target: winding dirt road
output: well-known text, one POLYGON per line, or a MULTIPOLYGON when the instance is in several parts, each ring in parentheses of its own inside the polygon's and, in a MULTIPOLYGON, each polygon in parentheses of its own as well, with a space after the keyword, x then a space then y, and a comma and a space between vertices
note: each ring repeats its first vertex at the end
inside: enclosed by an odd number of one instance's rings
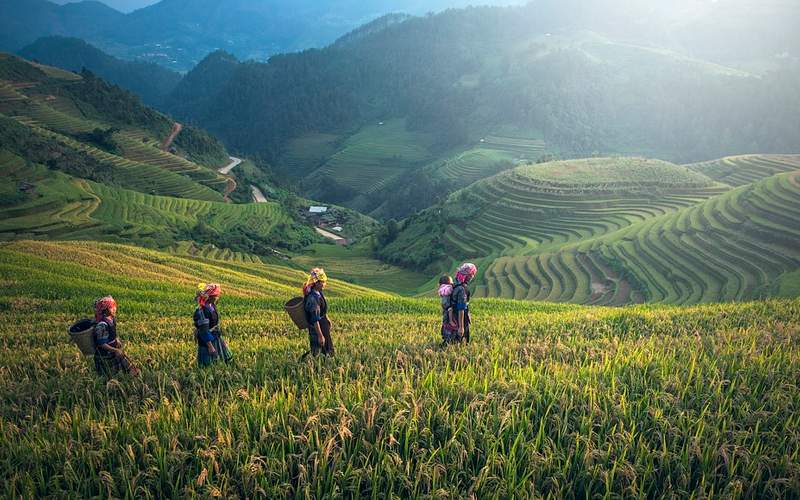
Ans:
POLYGON ((229 156, 229 158, 231 161, 229 164, 219 169, 218 171, 223 174, 228 175, 231 170, 243 162, 243 160, 235 157, 229 156))

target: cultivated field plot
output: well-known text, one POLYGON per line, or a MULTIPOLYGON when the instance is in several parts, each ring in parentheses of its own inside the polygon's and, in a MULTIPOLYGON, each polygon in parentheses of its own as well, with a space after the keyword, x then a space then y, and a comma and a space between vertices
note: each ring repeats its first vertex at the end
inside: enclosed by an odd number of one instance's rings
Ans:
POLYGON ((348 247, 344 247, 330 244, 315 244, 305 249, 301 254, 292 258, 293 262, 309 269, 319 266, 323 267, 329 272, 347 281, 371 288, 389 291, 405 295, 417 295, 421 286, 431 280, 431 276, 392 265, 375 259, 370 244, 364 243, 348 247))
POLYGON ((236 204, 150 195, 135 191, 109 187, 105 185, 78 179, 40 167, 26 165, 21 158, 0 150, 0 172, 11 182, 4 189, 8 190, 7 203, 0 208, 0 239, 42 238, 47 239, 91 239, 134 242, 167 248, 178 240, 193 240, 198 222, 202 219, 207 227, 223 234, 234 229, 242 228, 259 235, 268 235, 277 224, 292 224, 290 216, 277 203, 236 204), (31 183, 35 188, 25 195, 16 193, 16 181, 31 183))
POLYGON ((307 344, 306 334, 290 325, 280 306, 297 291, 303 275, 295 271, 196 261, 133 248, 89 243, 17 242, 0 246, 0 367, 0 426, 4 447, 0 459, 0 495, 7 497, 293 497, 457 498, 602 497, 795 497, 800 489, 798 462, 800 410, 800 300, 711 306, 608 309, 482 299, 473 303, 473 341, 468 347, 438 349, 439 306, 436 301, 391 298, 334 282, 329 291, 336 358, 297 361, 307 344), (110 292, 119 300, 119 328, 129 354, 144 370, 141 378, 98 379, 65 336, 69 322, 88 314, 94 299, 110 292), (199 281, 220 281, 222 319, 235 364, 197 370, 190 326, 194 288, 199 281))
POLYGON ((724 158, 707 162, 686 165, 691 169, 721 182, 734 186, 745 185, 779 173, 789 172, 800 169, 800 155, 744 155, 724 158))
POLYGON ((452 215, 469 214, 463 222, 449 225, 445 234, 445 240, 452 254, 468 258, 529 254, 610 232, 650 218, 673 212, 723 192, 728 188, 682 167, 654 160, 609 158, 528 165, 483 180, 452 196, 450 202, 452 215))
POLYGON ((575 244, 555 252, 526 257, 497 259, 488 269, 478 295, 503 296, 541 300, 602 304, 620 304, 644 301, 677 304, 745 300, 778 294, 796 280, 795 272, 800 268, 800 170, 770 177, 753 184, 746 185, 674 213, 645 221, 595 239, 575 244))
POLYGON ((302 176, 314 170, 322 165, 337 152, 337 143, 340 137, 333 134, 311 133, 289 141, 284 152, 277 163, 276 168, 291 175, 302 176))
POLYGON ((354 189, 360 195, 367 195, 380 189, 409 168, 425 164, 432 159, 427 147, 431 144, 431 138, 424 134, 407 131, 403 120, 393 120, 381 125, 369 126, 346 140, 342 149, 331 157, 325 164, 309 176, 310 180, 328 177, 342 185, 354 189))
MULTIPOLYGON (((0 113, 6 114, 41 133, 45 131, 62 141, 80 145, 99 159, 116 164, 134 168, 142 164, 158 168, 183 177, 209 189, 205 193, 195 188, 192 192, 167 194, 204 199, 223 199, 218 193, 223 192, 226 186, 227 179, 212 169, 192 162, 179 156, 162 151, 158 148, 160 140, 149 137, 151 133, 136 129, 126 129, 114 135, 114 139, 120 147, 119 155, 100 150, 68 136, 87 133, 97 128, 105 130, 111 128, 110 124, 88 119, 82 115, 73 102, 63 96, 47 95, 35 95, 34 99, 15 90, 14 83, 0 80, 0 113)), ((147 184, 153 182, 152 171, 138 175, 133 173, 134 178, 144 178, 147 184)))

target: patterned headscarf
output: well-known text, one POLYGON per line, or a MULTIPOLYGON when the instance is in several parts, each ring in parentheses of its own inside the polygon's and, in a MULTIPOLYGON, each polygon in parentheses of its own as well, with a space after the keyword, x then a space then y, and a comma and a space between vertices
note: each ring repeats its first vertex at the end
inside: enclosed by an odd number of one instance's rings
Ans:
POLYGON ((310 292, 312 287, 318 282, 327 283, 328 278, 323 268, 315 268, 310 271, 309 276, 305 283, 303 287, 303 294, 307 296, 310 292))
POLYGON ((209 298, 214 297, 219 297, 221 294, 221 288, 219 284, 206 284, 202 283, 198 285, 198 290, 196 294, 196 300, 200 306, 204 306, 209 298))
POLYGON ((453 285, 451 284, 441 284, 438 289, 438 294, 440 297, 444 297, 449 296, 452 294, 453 290, 453 285))
POLYGON ((470 263, 463 263, 459 268, 456 275, 456 280, 460 283, 467 283, 476 276, 477 272, 477 268, 474 264, 470 263))
POLYGON ((109 295, 96 300, 94 304, 95 312, 95 320, 98 322, 103 321, 106 311, 117 306, 115 299, 109 295))

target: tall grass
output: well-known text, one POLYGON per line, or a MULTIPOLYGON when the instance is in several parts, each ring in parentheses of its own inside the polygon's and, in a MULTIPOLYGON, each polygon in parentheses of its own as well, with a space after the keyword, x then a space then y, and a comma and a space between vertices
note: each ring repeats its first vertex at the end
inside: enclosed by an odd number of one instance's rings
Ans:
MULTIPOLYGON (((686 308, 666 307, 599 308, 492 300, 475 301, 473 343, 440 350, 437 337, 437 301, 398 299, 377 295, 360 298, 331 295, 336 358, 297 361, 308 341, 287 322, 278 298, 250 293, 244 283, 222 299, 223 323, 236 357, 234 365, 195 369, 188 292, 165 304, 166 288, 150 295, 144 289, 120 302, 120 326, 130 354, 145 368, 142 378, 98 379, 65 337, 65 327, 76 315, 75 304, 89 305, 101 287, 114 285, 114 278, 101 274, 88 293, 66 284, 77 267, 47 267, 48 287, 25 287, 25 254, 16 252, 14 265, 0 264, 2 321, 0 325, 0 495, 7 497, 93 497, 156 498, 182 496, 329 498, 446 497, 601 497, 605 498, 698 497, 743 498, 797 496, 800 492, 798 463, 800 406, 800 301, 772 301, 686 308)), ((144 267, 158 256, 162 265, 177 265, 172 257, 131 250, 144 267)), ((77 257, 73 264, 91 270, 97 261, 77 257)), ((141 286, 148 279, 139 274, 130 277, 141 286)))

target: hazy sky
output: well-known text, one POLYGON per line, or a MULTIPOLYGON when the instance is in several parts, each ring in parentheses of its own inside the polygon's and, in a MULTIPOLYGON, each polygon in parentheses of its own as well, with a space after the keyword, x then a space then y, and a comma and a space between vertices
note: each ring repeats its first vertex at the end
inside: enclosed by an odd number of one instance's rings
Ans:
MULTIPOLYGON (((155 3, 161 0, 98 0, 118 10, 126 13, 155 3)), ((485 5, 489 4, 498 5, 507 5, 524 3, 524 0, 476 0, 472 1, 464 0, 452 0, 451 5, 456 6, 462 6, 466 4, 485 5)), ((82 0, 50 0, 58 4, 73 3, 82 0)), ((402 6, 402 0, 396 2, 402 6)), ((320 0, 324 2, 325 0, 320 0)), ((369 0, 364 1, 369 2, 369 0)))
MULTIPOLYGON (((160 0, 99 0, 115 9, 126 13, 155 3, 160 0)), ((73 3, 81 0, 50 0, 58 4, 73 3)))

